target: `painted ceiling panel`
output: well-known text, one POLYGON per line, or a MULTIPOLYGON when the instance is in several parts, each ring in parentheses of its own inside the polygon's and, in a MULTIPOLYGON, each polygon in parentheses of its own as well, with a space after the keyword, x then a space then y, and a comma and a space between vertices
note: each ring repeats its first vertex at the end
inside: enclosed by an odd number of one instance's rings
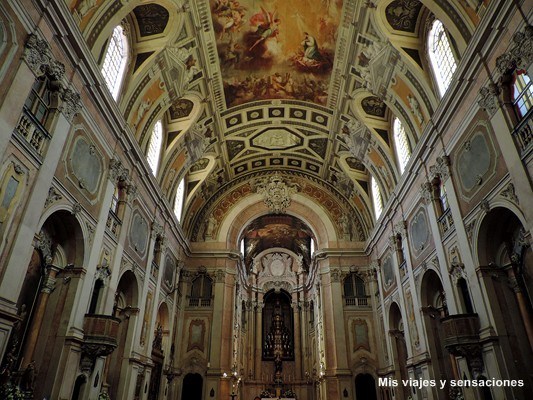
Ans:
POLYGON ((211 13, 217 41, 218 52, 220 57, 226 103, 228 107, 263 99, 298 99, 326 105, 328 87, 334 60, 337 32, 341 16, 343 0, 322 1, 318 0, 243 0, 239 1, 211 0, 211 13))

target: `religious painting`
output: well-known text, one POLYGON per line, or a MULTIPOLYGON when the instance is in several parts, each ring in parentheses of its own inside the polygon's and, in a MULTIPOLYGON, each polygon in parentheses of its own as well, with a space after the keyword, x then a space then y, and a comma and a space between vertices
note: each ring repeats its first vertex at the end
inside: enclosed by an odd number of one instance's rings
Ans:
POLYGON ((197 349, 203 352, 204 350, 204 340, 206 328, 204 320, 199 319, 195 319, 190 322, 189 327, 189 335, 188 342, 187 351, 192 351, 190 350, 197 349))
POLYGON ((383 285, 385 289, 389 289, 395 282, 395 277, 393 268, 393 264, 391 255, 389 254, 384 260, 382 263, 382 271, 383 285))
POLYGON ((226 103, 229 107, 255 100, 268 99, 295 99, 309 101, 325 106, 327 99, 328 85, 333 64, 337 36, 342 10, 343 0, 243 0, 239 1, 227 0, 211 0, 211 10, 223 78, 226 103))

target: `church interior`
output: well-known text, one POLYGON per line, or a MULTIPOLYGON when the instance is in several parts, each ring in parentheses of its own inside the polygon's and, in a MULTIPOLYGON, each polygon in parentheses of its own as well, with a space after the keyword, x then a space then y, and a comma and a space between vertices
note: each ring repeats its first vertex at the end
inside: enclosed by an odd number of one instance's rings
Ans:
POLYGON ((533 1, 521 0, 1 0, 0 5, 0 399, 50 400, 247 400, 267 399, 330 400, 528 400, 533 390, 533 84, 533 1))

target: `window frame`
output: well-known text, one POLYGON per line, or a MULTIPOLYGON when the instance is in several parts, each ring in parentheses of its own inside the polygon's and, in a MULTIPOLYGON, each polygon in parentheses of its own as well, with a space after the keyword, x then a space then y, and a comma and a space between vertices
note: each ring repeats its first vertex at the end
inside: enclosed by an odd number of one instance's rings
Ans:
POLYGON ((183 211, 185 203, 185 177, 183 177, 180 181, 176 190, 176 196, 174 202, 174 213, 179 223, 181 223, 181 219, 183 215, 183 211), (178 202, 179 204, 179 212, 178 209, 178 202))
POLYGON ((522 120, 533 108, 533 82, 531 78, 527 73, 527 71, 521 70, 517 70, 513 75, 513 82, 511 88, 511 95, 514 108, 518 119, 522 120), (523 99, 524 101, 521 106, 520 103, 523 99), (519 87, 523 84, 523 89, 519 87), (523 78, 526 77, 528 82, 523 78), (521 84, 517 85, 518 81, 521 84))
POLYGON ((128 39, 122 25, 118 24, 113 30, 111 36, 109 37, 101 68, 101 74, 114 100, 117 100, 126 74, 126 68, 130 58, 129 55, 129 48, 128 39), (120 62, 116 59, 112 59, 117 53, 120 58, 120 62), (115 66, 114 70, 110 69, 115 66), (114 49, 111 47, 115 45, 114 49))
POLYGON ((147 148, 147 153, 146 155, 147 161, 154 176, 158 177, 157 176, 162 150, 164 133, 162 120, 158 120, 154 125, 147 148), (158 143, 154 143, 156 138, 158 143))
POLYGON ((404 172, 406 167, 409 162, 412 153, 408 135, 405 127, 402 122, 398 117, 394 117, 392 127, 393 125, 393 139, 396 156, 401 176, 404 172))
POLYGON ((437 87, 437 91, 442 99, 450 86, 457 68, 458 60, 454 51, 451 37, 440 19, 436 19, 430 24, 426 39, 426 52, 434 81, 437 87), (441 51, 443 51, 444 58, 445 65, 442 65, 443 61, 439 57, 436 50, 433 50, 436 44, 441 51), (440 35, 438 43, 435 43, 435 36, 440 35), (440 26, 439 33, 435 32, 436 26, 440 26), (448 71, 442 69, 447 67, 448 71))
POLYGON ((374 214, 376 221, 379 220, 380 217, 383 211, 384 206, 383 201, 383 197, 379 185, 373 175, 371 175, 371 186, 372 202, 374 210, 374 214))

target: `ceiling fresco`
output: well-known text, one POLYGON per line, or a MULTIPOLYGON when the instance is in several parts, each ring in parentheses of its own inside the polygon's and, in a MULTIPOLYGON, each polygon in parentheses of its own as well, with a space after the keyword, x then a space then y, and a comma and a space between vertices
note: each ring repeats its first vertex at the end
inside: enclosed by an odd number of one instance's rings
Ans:
POLYGON ((252 101, 264 99, 295 99, 313 102, 322 105, 326 105, 329 80, 334 60, 337 32, 342 10, 342 0, 243 0, 239 1, 225 0, 211 0, 211 10, 224 85, 226 105, 230 107, 252 101))

